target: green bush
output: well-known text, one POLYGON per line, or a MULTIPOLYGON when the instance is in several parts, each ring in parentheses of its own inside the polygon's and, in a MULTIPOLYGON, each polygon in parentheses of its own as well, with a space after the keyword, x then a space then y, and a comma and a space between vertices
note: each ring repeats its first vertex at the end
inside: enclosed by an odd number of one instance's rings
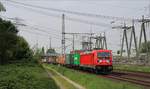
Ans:
POLYGON ((42 65, 39 65, 35 63, 15 63, 17 64, 12 64, 0 66, 0 89, 59 89, 58 87, 52 79, 48 77, 47 73, 45 72, 41 66, 42 65))
POLYGON ((149 52, 150 54, 150 41, 148 41, 146 45, 146 43, 142 43, 141 48, 140 46, 140 51, 141 53, 145 53, 149 52))

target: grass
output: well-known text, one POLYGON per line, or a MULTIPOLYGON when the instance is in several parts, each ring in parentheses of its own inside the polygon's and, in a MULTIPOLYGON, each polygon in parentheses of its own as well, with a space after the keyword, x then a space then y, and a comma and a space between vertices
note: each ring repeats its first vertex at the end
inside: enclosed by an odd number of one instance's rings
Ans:
POLYGON ((53 78, 58 84, 59 85, 65 89, 76 89, 73 85, 68 82, 63 78, 58 75, 55 71, 52 71, 54 70, 49 67, 45 66, 43 66, 47 69, 49 70, 47 71, 51 71, 50 72, 53 77, 53 78))
POLYGON ((131 65, 114 65, 113 68, 117 70, 122 70, 131 71, 144 72, 150 72, 150 66, 145 66, 131 65))
POLYGON ((116 82, 112 80, 106 79, 93 74, 89 74, 83 73, 70 69, 60 66, 55 65, 45 64, 45 66, 49 67, 56 70, 57 71, 63 75, 76 82, 83 86, 87 89, 142 89, 142 87, 140 86, 134 85, 129 83, 121 82, 117 82, 116 80, 116 82))
POLYGON ((0 89, 59 89, 59 88, 55 83, 53 79, 49 78, 47 74, 41 66, 37 64, 33 63, 14 63, 16 64, 1 65, 0 68, 0 89))

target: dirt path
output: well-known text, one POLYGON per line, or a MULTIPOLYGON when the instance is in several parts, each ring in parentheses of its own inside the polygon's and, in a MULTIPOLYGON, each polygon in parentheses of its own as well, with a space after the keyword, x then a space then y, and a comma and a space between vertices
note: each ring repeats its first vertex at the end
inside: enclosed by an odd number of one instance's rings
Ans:
POLYGON ((61 89, 65 89, 65 87, 56 79, 50 71, 46 69, 47 72, 49 77, 51 77, 53 80, 54 78, 54 80, 59 87, 61 89))
MULTIPOLYGON (((72 85, 74 88, 75 89, 87 89, 82 86, 69 79, 61 74, 55 70, 50 68, 45 68, 49 76, 50 77, 51 77, 55 80, 57 84, 60 88, 61 89, 66 89, 66 87, 64 87, 64 85, 57 79, 56 78, 51 72, 52 71, 59 76, 65 80, 70 84, 68 85, 72 85), (51 70, 51 71, 50 72, 50 70, 51 70)), ((69 89, 69 88, 68 87, 68 89, 69 89)))

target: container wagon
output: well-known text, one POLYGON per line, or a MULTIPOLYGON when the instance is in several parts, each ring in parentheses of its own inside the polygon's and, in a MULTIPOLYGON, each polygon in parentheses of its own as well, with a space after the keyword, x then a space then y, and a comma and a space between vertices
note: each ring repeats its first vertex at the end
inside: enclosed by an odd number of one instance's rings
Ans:
POLYGON ((75 53, 74 55, 73 53, 73 63, 75 66, 79 66, 80 64, 80 54, 79 53, 75 53))
POLYGON ((63 55, 59 55, 61 56, 58 56, 56 60, 57 64, 64 65, 65 65, 65 56, 63 55))

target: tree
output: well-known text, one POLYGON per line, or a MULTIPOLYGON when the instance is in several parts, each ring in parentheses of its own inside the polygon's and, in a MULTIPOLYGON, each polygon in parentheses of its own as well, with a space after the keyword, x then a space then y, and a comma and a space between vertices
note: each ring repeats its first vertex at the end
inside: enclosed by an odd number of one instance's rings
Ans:
POLYGON ((6 10, 2 3, 0 1, 0 13, 2 11, 6 11, 6 10))
POLYGON ((140 48, 140 52, 143 53, 145 53, 150 52, 150 41, 148 41, 147 44, 143 43, 142 44, 140 48), (148 49, 147 50, 147 48, 148 48, 148 49))
POLYGON ((45 53, 45 50, 43 46, 42 48, 42 55, 46 54, 45 53))
POLYGON ((14 48, 16 46, 17 42, 17 35, 18 31, 14 25, 9 21, 2 20, 0 17, 0 64, 4 64, 7 63, 9 59, 13 56, 13 53, 12 48, 14 48))
POLYGON ((28 43, 27 42, 23 37, 19 36, 18 35, 17 42, 17 43, 13 50, 14 57, 13 58, 13 59, 18 60, 27 59, 25 60, 30 59, 32 58, 32 54, 33 54, 29 47, 28 43))

